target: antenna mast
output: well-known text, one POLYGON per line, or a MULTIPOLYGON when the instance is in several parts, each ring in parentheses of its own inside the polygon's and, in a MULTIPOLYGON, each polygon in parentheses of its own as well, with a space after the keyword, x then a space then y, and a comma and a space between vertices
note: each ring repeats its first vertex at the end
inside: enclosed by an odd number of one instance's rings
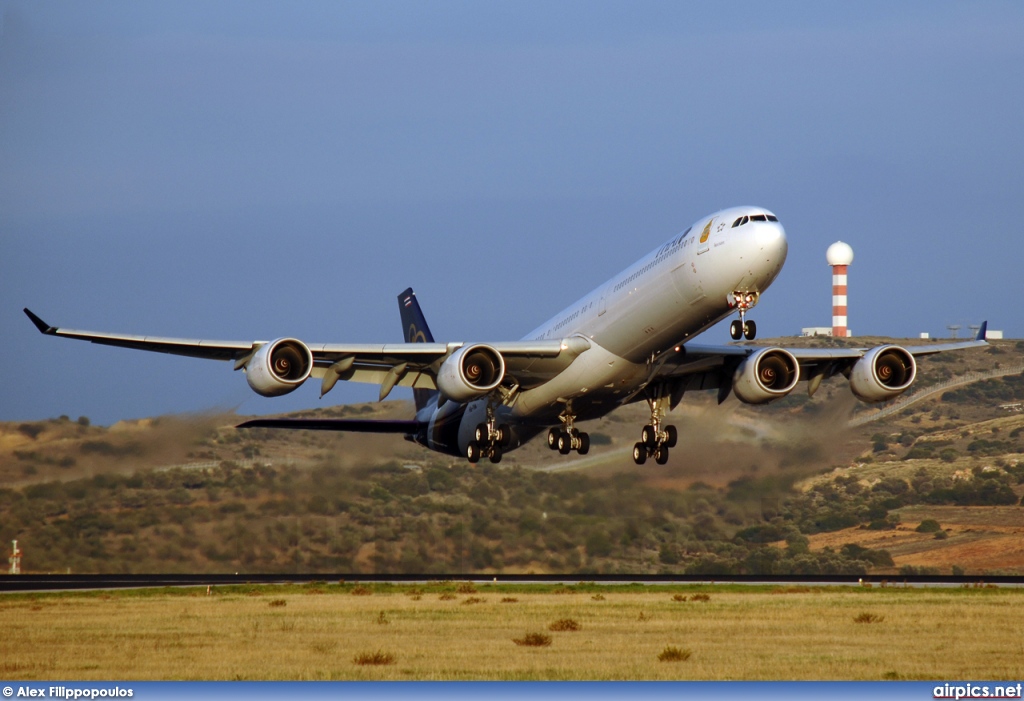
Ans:
POLYGON ((11 556, 9 559, 10 567, 9 574, 16 575, 21 573, 21 569, 20 565, 21 561, 21 552, 18 548, 17 544, 17 540, 13 540, 13 551, 11 556))

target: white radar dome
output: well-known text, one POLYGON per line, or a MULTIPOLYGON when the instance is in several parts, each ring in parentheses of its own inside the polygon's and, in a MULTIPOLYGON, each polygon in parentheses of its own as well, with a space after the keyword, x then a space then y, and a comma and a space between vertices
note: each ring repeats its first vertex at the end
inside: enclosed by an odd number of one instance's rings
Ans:
POLYGON ((849 245, 841 241, 837 241, 828 248, 826 254, 827 261, 830 266, 843 265, 851 265, 853 258, 853 250, 849 245))

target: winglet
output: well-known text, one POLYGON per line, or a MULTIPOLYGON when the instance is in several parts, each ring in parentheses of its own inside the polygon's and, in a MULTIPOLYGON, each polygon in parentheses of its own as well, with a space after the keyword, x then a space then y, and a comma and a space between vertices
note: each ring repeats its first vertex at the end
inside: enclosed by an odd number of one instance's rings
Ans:
POLYGON ((37 327, 41 333, 49 335, 55 335, 57 331, 57 327, 50 326, 27 308, 22 309, 36 327, 37 327))
POLYGON ((978 341, 982 341, 986 340, 987 326, 987 320, 985 320, 979 328, 976 338, 974 340, 978 341))

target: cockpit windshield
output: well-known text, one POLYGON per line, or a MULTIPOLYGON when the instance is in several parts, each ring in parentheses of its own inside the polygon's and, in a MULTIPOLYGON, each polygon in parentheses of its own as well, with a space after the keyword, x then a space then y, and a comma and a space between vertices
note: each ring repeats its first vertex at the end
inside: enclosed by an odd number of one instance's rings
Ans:
POLYGON ((761 214, 756 214, 737 218, 732 225, 732 228, 740 227, 752 221, 757 222, 778 222, 778 218, 774 215, 770 214, 760 213, 761 214))

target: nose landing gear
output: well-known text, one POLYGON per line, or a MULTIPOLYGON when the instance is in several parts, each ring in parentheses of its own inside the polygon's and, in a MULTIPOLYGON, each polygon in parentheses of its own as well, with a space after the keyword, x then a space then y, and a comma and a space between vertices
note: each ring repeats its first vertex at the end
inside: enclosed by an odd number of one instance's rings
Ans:
POLYGON ((756 325, 754 321, 744 319, 744 312, 740 311, 740 319, 732 321, 730 325, 730 335, 733 340, 739 340, 741 337, 747 340, 753 340, 756 336, 756 325))
POLYGON ((753 341, 756 336, 756 325, 754 321, 745 319, 746 313, 757 304, 759 297, 759 292, 752 292, 734 291, 728 297, 729 306, 738 309, 740 319, 731 321, 730 328, 730 335, 733 340, 739 340, 741 337, 753 341))

